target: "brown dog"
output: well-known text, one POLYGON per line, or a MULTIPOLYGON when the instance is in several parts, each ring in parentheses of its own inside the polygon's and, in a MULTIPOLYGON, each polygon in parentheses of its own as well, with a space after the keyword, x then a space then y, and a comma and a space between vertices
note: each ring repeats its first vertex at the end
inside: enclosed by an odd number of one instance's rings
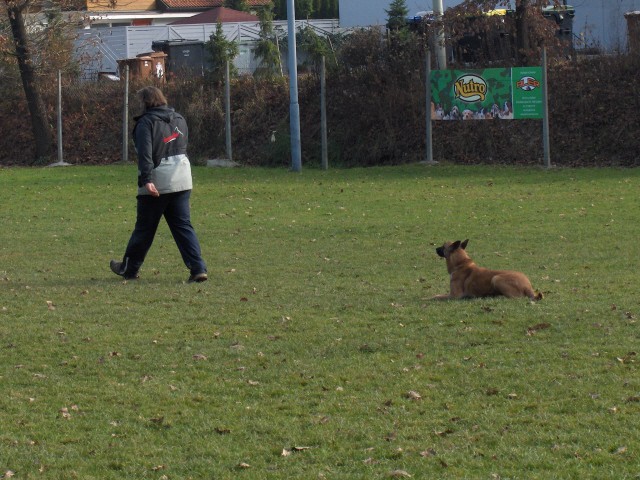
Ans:
POLYGON ((446 242, 440 247, 436 248, 436 254, 446 259, 447 269, 450 275, 450 293, 433 297, 440 300, 483 297, 504 295, 509 298, 528 297, 533 301, 542 300, 542 293, 535 293, 527 276, 520 272, 505 270, 491 270, 477 266, 465 251, 468 241, 464 241, 446 242))

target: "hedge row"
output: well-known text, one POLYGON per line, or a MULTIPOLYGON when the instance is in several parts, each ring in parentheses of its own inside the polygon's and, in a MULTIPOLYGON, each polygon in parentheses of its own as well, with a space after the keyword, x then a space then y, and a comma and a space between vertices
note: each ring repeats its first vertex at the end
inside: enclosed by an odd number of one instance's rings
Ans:
MULTIPOLYGON (((339 58, 340 67, 329 69, 327 80, 327 104, 330 165, 343 167, 399 164, 423 160, 425 156, 425 70, 419 54, 410 52, 404 55, 387 51, 388 47, 364 38, 357 54, 339 58)), ((640 59, 631 55, 555 62, 549 66, 551 158, 553 164, 561 166, 597 165, 637 166, 640 138, 638 127, 640 104, 637 86, 640 59)), ((286 166, 290 165, 289 132, 289 92, 286 78, 269 81, 243 77, 233 81, 232 95, 233 154, 236 161, 249 166, 286 166)), ((63 145, 65 161, 75 164, 107 164, 121 161, 124 84, 115 82, 81 83, 65 81, 63 91, 63 145)), ((542 121, 479 121, 475 122, 433 122, 434 159, 462 164, 542 164, 542 121)), ((190 127, 190 156, 195 163, 225 156, 224 111, 222 89, 191 79, 163 85, 170 103, 185 115, 190 127)), ((29 165, 33 163, 33 148, 27 105, 19 85, 4 82, 0 87, 0 127, 5 134, 0 137, 0 165, 29 165)), ((300 76, 299 89, 303 166, 320 165, 320 82, 317 75, 309 73, 300 76)), ((57 92, 54 83, 45 89, 45 97, 55 132, 57 92)), ((140 110, 134 93, 138 85, 131 85, 130 117, 140 110)), ((131 146, 131 160, 135 157, 131 146)))

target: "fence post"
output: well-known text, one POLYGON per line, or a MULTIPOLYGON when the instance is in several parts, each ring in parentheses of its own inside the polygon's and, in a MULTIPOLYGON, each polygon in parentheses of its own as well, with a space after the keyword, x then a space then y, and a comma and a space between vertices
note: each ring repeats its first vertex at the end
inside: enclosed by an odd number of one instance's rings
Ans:
POLYGON ((322 170, 328 170, 328 155, 327 132, 327 123, 326 100, 326 66, 325 57, 322 55, 321 62, 321 71, 320 75, 321 97, 321 139, 322 145, 321 158, 322 170))
POLYGON ((62 122, 62 91, 61 74, 61 70, 58 70, 57 100, 57 153, 58 161, 48 166, 67 166, 71 164, 64 162, 63 155, 63 145, 62 122))
POLYGON ((58 101, 57 124, 57 129, 58 151, 58 162, 63 164, 63 148, 62 141, 63 137, 62 132, 62 93, 61 76, 61 72, 62 71, 58 70, 58 101))
POLYGON ((547 74, 547 59, 546 46, 542 52, 542 69, 543 101, 543 139, 544 161, 545 168, 551 168, 550 159, 550 150, 549 127, 548 97, 547 74))
POLYGON ((128 120, 129 98, 129 67, 128 63, 125 67, 125 92, 124 97, 123 120, 123 128, 122 133, 123 137, 122 142, 122 162, 128 162, 128 120))
POLYGON ((426 57, 426 79, 425 83, 426 97, 426 119, 425 117, 426 125, 426 154, 425 163, 428 165, 433 165, 439 163, 433 160, 433 140, 432 129, 431 106, 431 99, 432 95, 431 86, 431 52, 428 46, 427 48, 426 57))
POLYGON ((225 67, 225 113, 226 135, 226 148, 227 158, 230 162, 233 161, 232 154, 231 122, 231 111, 230 88, 230 71, 229 60, 227 60, 225 67))

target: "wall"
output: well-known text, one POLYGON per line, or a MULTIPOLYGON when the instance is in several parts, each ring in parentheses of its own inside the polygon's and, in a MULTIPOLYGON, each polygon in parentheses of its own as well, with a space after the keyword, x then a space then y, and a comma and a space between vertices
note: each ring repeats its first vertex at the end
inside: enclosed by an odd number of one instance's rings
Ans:
POLYGON ((114 8, 109 8, 108 3, 104 0, 88 0, 86 3, 88 12, 93 12, 98 11, 102 12, 111 11, 125 11, 129 12, 134 11, 141 11, 154 10, 156 7, 156 0, 136 0, 120 1, 115 3, 114 8))

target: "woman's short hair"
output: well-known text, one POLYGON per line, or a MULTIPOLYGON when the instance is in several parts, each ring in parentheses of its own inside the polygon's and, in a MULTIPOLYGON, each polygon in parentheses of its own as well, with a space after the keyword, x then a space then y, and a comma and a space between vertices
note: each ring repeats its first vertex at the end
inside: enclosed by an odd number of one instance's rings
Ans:
POLYGON ((137 93, 145 108, 146 109, 152 108, 165 105, 168 103, 164 95, 161 90, 156 87, 152 86, 148 86, 138 91, 137 93))

